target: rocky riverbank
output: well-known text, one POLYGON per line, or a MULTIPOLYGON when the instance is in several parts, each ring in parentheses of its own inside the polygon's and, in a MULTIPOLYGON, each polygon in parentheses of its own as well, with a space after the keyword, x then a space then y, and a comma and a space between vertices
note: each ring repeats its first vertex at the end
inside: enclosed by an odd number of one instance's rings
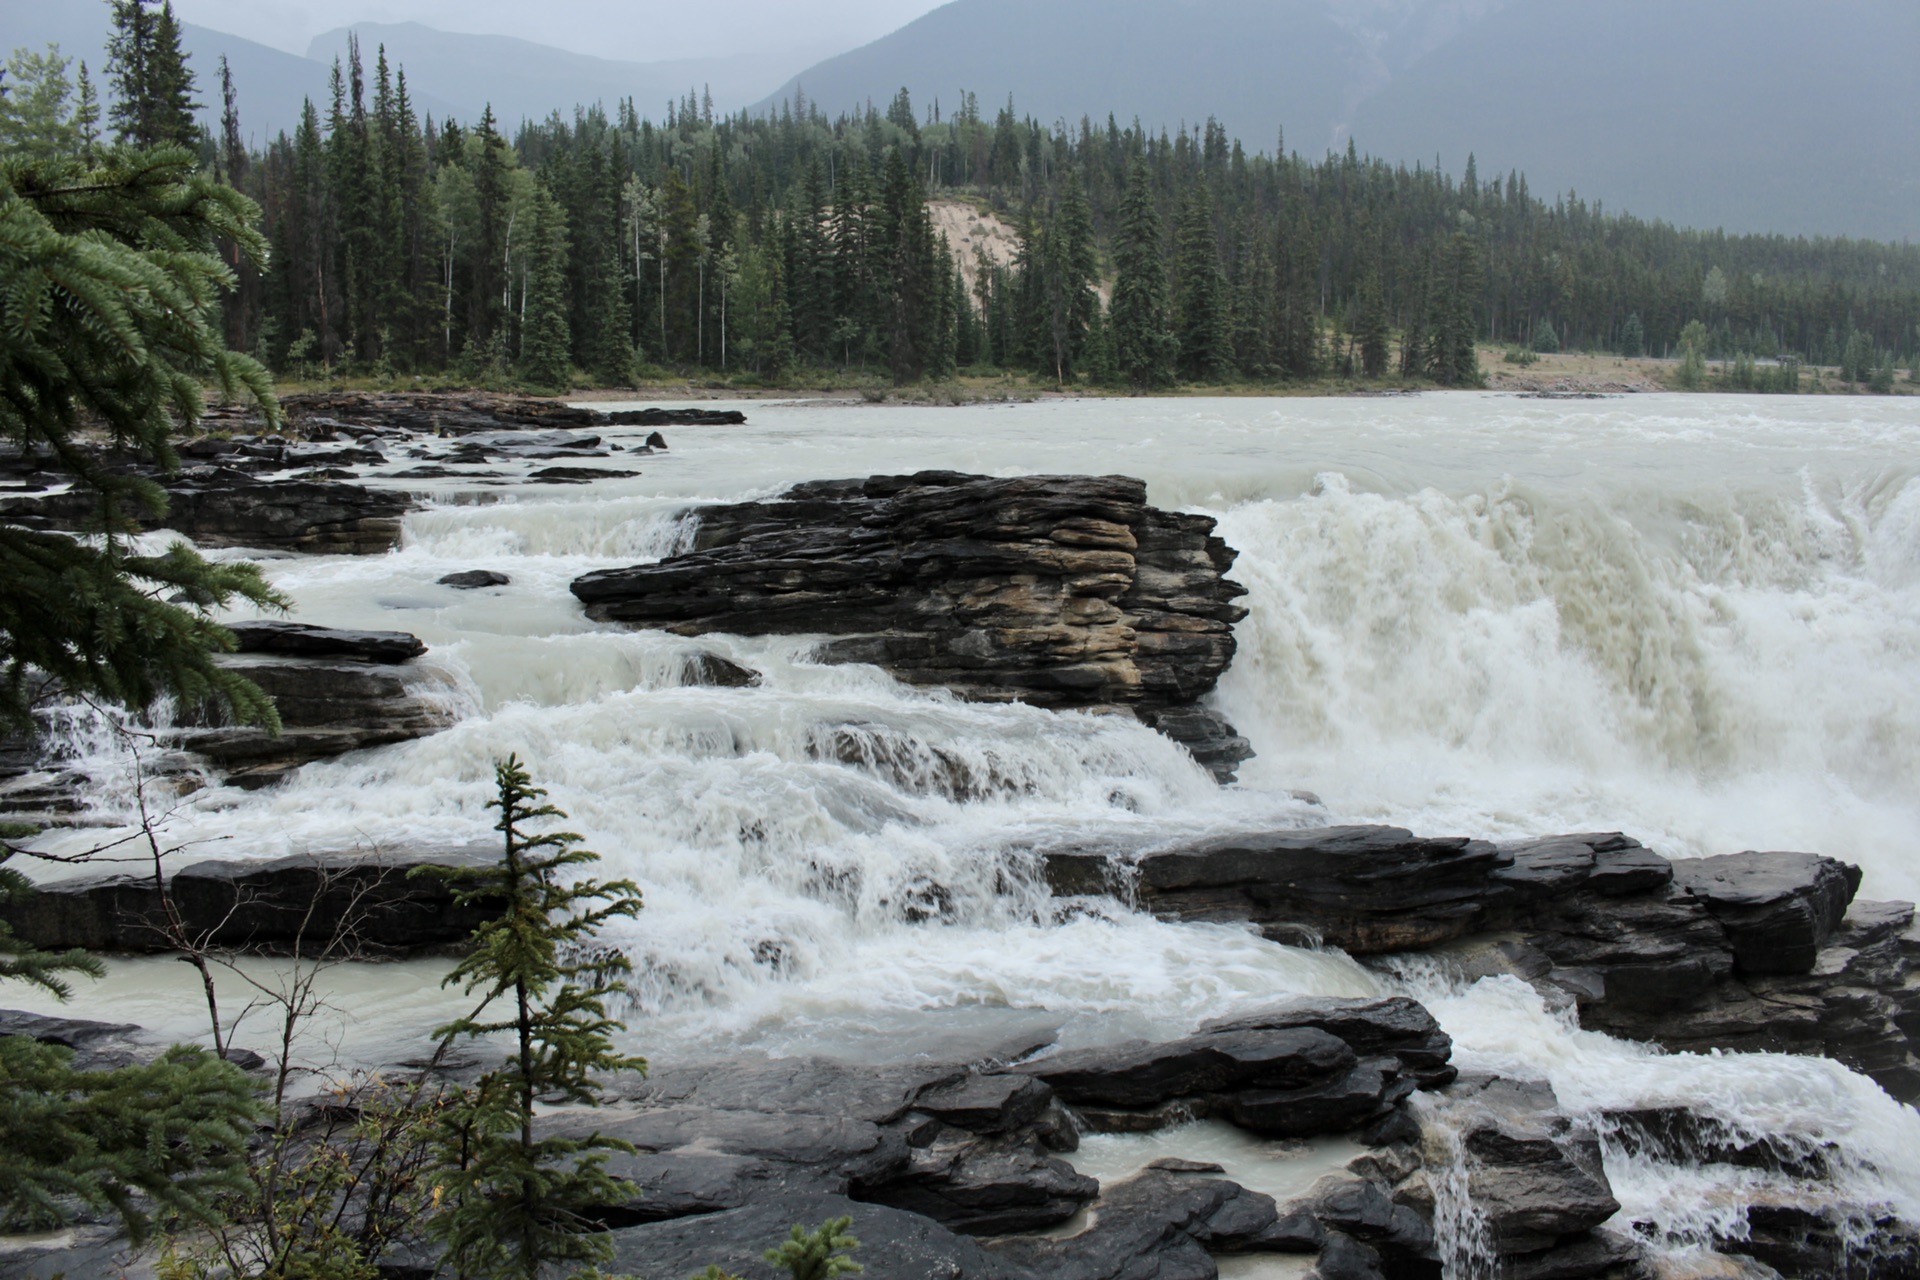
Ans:
MULTIPOLYGON (((875 1065, 820 1058, 743 1057, 667 1068, 624 1084, 592 1114, 558 1112, 541 1125, 550 1136, 602 1134, 633 1144, 607 1164, 625 1190, 595 1212, 597 1228, 611 1232, 618 1274, 681 1276, 712 1264, 753 1276, 760 1251, 793 1224, 851 1215, 867 1274, 879 1280, 1130 1280, 1216 1277, 1225 1259, 1262 1260, 1326 1280, 1383 1280, 1468 1273, 1542 1280, 1643 1276, 1646 1261, 1605 1172, 1602 1145, 1622 1137, 1568 1117, 1548 1084, 1457 1073, 1448 1037, 1415 1001, 1390 999, 1293 999, 1206 1026, 1182 1040, 1063 1050, 1043 1036, 971 1057, 875 1065), (1232 1178, 1214 1161, 1143 1153, 1105 1181, 1080 1170, 1118 1135, 1162 1133, 1164 1149, 1205 1152, 1211 1124, 1267 1142, 1268 1157, 1232 1178)), ((1918 1274, 1913 1230, 1850 1203, 1819 1168, 1795 1169, 1806 1195, 1829 1201, 1729 1214, 1701 1275, 1909 1277, 1918 1274)), ((0 1032, 70 1045, 97 1066, 136 1060, 157 1051, 135 1027, 0 1013, 0 1032)), ((97 1231, 53 1242, 7 1241, 0 1276, 107 1275, 128 1247, 97 1231)), ((1679 1113, 1621 1120, 1648 1146, 1708 1123, 1679 1113)), ((1695 1145, 1692 1154, 1779 1173, 1787 1158, 1757 1147, 1695 1145)), ((384 1276, 420 1280, 433 1274, 432 1253, 407 1250, 382 1259, 384 1276)))
MULTIPOLYGON (((102 456, 106 465, 152 478, 166 494, 167 510, 150 523, 187 535, 203 546, 321 554, 383 554, 398 545, 404 516, 424 504, 418 481, 465 481, 484 489, 519 483, 570 485, 638 473, 587 461, 637 457, 667 448, 657 432, 631 448, 603 439, 608 428, 736 425, 746 420, 739 411, 675 407, 605 412, 529 397, 344 392, 283 396, 284 426, 270 435, 256 407, 214 406, 204 420, 207 433, 180 445, 182 467, 170 472, 130 457, 102 456), (500 465, 533 462, 575 464, 501 470, 500 465)), ((0 449, 0 519, 34 528, 85 531, 100 514, 86 494, 65 488, 67 477, 43 458, 0 449)))

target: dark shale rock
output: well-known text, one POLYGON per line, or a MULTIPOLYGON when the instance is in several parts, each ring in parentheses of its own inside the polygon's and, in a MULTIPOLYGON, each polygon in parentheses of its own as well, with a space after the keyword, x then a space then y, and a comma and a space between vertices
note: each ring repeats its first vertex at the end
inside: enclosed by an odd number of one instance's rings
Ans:
MULTIPOLYGON (((166 515, 149 521, 152 527, 175 530, 208 547, 237 547, 330 554, 384 554, 399 543, 403 516, 416 505, 411 495, 395 490, 378 490, 348 483, 289 480, 270 482, 231 468, 192 467, 170 476, 154 474, 169 498, 166 515)), ((96 505, 88 494, 74 489, 65 493, 0 501, 0 512, 16 523, 38 528, 85 531, 97 517, 96 505)))
POLYGON ((1571 835, 1502 846, 1460 838, 1425 839, 1395 827, 1348 827, 1260 832, 1136 850, 1059 846, 1040 849, 1046 879, 1056 895, 1118 895, 1166 919, 1252 922, 1273 940, 1334 945, 1357 955, 1438 948, 1468 976, 1511 975, 1533 984, 1555 1005, 1577 1004, 1584 1026, 1687 1050, 1725 1049, 1825 1054, 1868 1074, 1903 1100, 1919 1099, 1920 941, 1907 940, 1913 917, 1910 904, 1849 903, 1860 876, 1856 868, 1817 855, 1753 853, 1674 864, 1617 832, 1571 835))
MULTIPOLYGON (((992 1242, 992 1252, 1024 1273, 1060 1280, 1209 1280, 1218 1273, 1211 1255, 1278 1250, 1272 1234, 1281 1222, 1273 1199, 1226 1180, 1160 1171, 1147 1171, 1104 1190, 1090 1208, 1087 1228, 1062 1238, 1018 1237, 992 1242)), ((1296 1223, 1285 1228, 1288 1240, 1297 1241, 1307 1229, 1296 1223)))
POLYGON ((1291 1001, 1240 1019, 1207 1025, 1197 1035, 1166 1044, 1142 1042, 1056 1054, 1011 1069, 1043 1079, 1090 1127, 1106 1132, 1150 1130, 1194 1116, 1222 1116, 1251 1131, 1282 1137, 1348 1132, 1385 1120, 1416 1088, 1435 1087, 1454 1078, 1447 1061, 1452 1044, 1417 1003, 1397 998, 1377 1001, 1322 999, 1291 1001))
POLYGON ((686 662, 685 680, 688 685, 729 688, 757 687, 762 681, 762 674, 715 654, 701 651, 686 662))
POLYGON ((1202 1031, 1223 1032, 1250 1030, 1275 1031, 1312 1026, 1342 1039, 1359 1055, 1394 1055, 1408 1072, 1421 1077, 1423 1087, 1436 1087, 1452 1080, 1455 1074, 1449 1063, 1453 1042, 1424 1007, 1408 997, 1375 998, 1301 997, 1204 1024, 1202 1031))
POLYGON ((1375 1249, 1341 1232, 1330 1232, 1316 1264, 1315 1271, 1320 1280, 1384 1280, 1380 1255, 1375 1249))
POLYGON ((136 1025, 101 1022, 0 1009, 0 1037, 20 1036, 74 1050, 71 1066, 80 1071, 109 1070, 152 1058, 156 1051, 140 1040, 141 1028, 136 1025))
POLYGON ((862 1242, 855 1254, 869 1280, 1028 1280, 1028 1273, 1009 1266, 973 1241, 919 1215, 834 1194, 784 1194, 730 1210, 631 1227, 610 1233, 614 1254, 609 1273, 678 1278, 702 1273, 710 1264, 745 1277, 770 1276, 761 1254, 787 1237, 795 1223, 811 1227, 845 1215, 853 1218, 851 1234, 862 1242))
POLYGON ((1076 1172, 1069 1163, 1037 1149, 1031 1140, 1008 1137, 982 1139, 961 1129, 951 1129, 924 1146, 912 1147, 906 1171, 866 1191, 861 1198, 927 1216, 956 1231, 972 1235, 1002 1235, 1043 1229, 1069 1219, 1098 1194, 1099 1183, 1076 1172))
MULTIPOLYGON (((742 634, 824 633, 842 638, 825 647, 828 660, 874 662, 912 683, 944 686, 982 701, 1019 699, 1055 708, 1125 707, 1150 719, 1187 708, 1211 689, 1234 655, 1232 627, 1246 612, 1231 602, 1245 590, 1223 577, 1235 558, 1206 519, 1147 507, 1143 482, 1122 477, 1030 477, 1007 480, 928 471, 917 475, 802 484, 772 501, 703 508, 693 551, 654 564, 587 574, 572 585, 590 617, 694 635, 720 631, 742 634)), ((1222 776, 1243 757, 1230 729, 1215 718, 1196 713, 1169 721, 1222 776)))
POLYGON ((1558 1100, 1545 1082, 1507 1081, 1484 1076, 1462 1081, 1448 1092, 1449 1103, 1464 1117, 1460 1138, 1466 1161, 1469 1196, 1485 1215, 1495 1247, 1505 1256, 1537 1253, 1552 1248, 1564 1237, 1583 1235, 1620 1211, 1603 1170, 1598 1136, 1573 1129, 1558 1110, 1558 1100))
POLYGON ((1251 1088, 1290 1089, 1345 1074, 1355 1063, 1355 1053, 1344 1041, 1315 1027, 1278 1031, 1221 1032, 1163 1044, 1141 1042, 1109 1048, 1073 1051, 1042 1059, 1016 1068, 1044 1081, 1066 1102, 1137 1108, 1148 1107, 1172 1099, 1251 1088))
MULTIPOLYGON (((744 412, 737 410, 715 410, 684 407, 618 411, 599 415, 600 419, 611 425, 663 426, 668 425, 743 425, 748 420, 744 412)), ((656 444, 654 435, 646 442, 652 447, 665 448, 664 440, 656 444)))
POLYGON ((438 584, 452 587, 456 589, 469 590, 510 585, 512 580, 508 574, 487 570, 468 570, 445 575, 437 580, 438 584))
MULTIPOLYGON (((1488 900, 1496 896, 1490 876, 1503 859, 1492 844, 1460 838, 1426 839, 1393 827, 1340 827, 1263 832, 1209 839, 1146 853, 1127 870, 1140 905, 1163 917, 1186 920, 1252 920, 1278 941, 1316 940, 1360 954, 1419 949, 1483 928, 1488 900)), ((1115 867, 1103 852, 1067 849, 1047 851, 1044 870, 1055 893, 1063 895, 1109 892, 1115 867)))
POLYGON ((613 1156, 608 1169, 667 1197, 658 1204, 642 1197, 602 1208, 600 1216, 610 1223, 641 1221, 661 1214, 660 1203, 693 1205, 688 1212, 736 1208, 768 1194, 803 1188, 910 1209, 958 1231, 979 1234, 1042 1229, 1069 1218, 1097 1193, 1098 1185, 1049 1152, 1073 1146, 1072 1131, 1043 1082, 1022 1076, 982 1076, 963 1066, 928 1064, 873 1069, 822 1060, 745 1058, 724 1064, 664 1070, 629 1087, 620 1102, 589 1115, 557 1116, 542 1125, 543 1132, 576 1135, 592 1130, 633 1143, 642 1154, 613 1156))
POLYGON ((352 751, 413 740, 445 730, 456 720, 447 673, 430 668, 417 670, 359 661, 224 657, 219 665, 242 675, 273 697, 283 723, 279 735, 249 726, 209 724, 194 720, 165 734, 168 740, 209 760, 225 782, 250 789, 272 784, 303 764, 352 751))
MULTIPOLYGON (((288 621, 264 620, 229 623, 226 628, 235 635, 237 652, 309 657, 345 657, 383 664, 400 664, 427 653, 427 646, 416 637, 406 632, 342 630, 288 621)), ((487 575, 504 581, 504 575, 487 575)))
POLYGON ((1859 868, 1811 853, 1746 853, 1673 863, 1676 888, 1706 905, 1709 912, 1722 924, 1732 942, 1737 968, 1745 974, 1798 974, 1810 971, 1827 939, 1839 929, 1863 875, 1859 868))
MULTIPOLYGON (((498 858, 491 849, 453 850, 391 862, 362 854, 314 855, 271 860, 202 862, 173 871, 168 886, 186 929, 213 947, 283 952, 299 942, 310 949, 344 937, 374 953, 454 945, 468 941, 474 929, 494 912, 484 902, 459 907, 444 879, 408 875, 418 865, 480 865, 498 858)), ((164 912, 150 874, 116 874, 57 881, 0 908, 0 916, 23 940, 51 949, 77 946, 96 951, 161 952, 174 949, 163 928, 164 912)))
POLYGON ((556 466, 541 468, 530 473, 529 480, 555 483, 588 483, 598 480, 638 477, 643 473, 634 470, 606 469, 583 467, 556 466))

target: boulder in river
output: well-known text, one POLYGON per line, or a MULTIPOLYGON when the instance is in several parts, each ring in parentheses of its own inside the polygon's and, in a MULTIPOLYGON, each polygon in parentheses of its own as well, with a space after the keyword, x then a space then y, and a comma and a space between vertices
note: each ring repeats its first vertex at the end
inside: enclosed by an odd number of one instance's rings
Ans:
POLYGON ((927 471, 916 475, 803 484, 770 501, 703 508, 691 551, 652 564, 589 573, 572 584, 591 618, 694 635, 822 633, 836 638, 821 651, 830 660, 873 662, 911 683, 942 686, 977 700, 1022 700, 1054 708, 1126 708, 1175 737, 1202 743, 1214 772, 1226 776, 1246 754, 1244 742, 1211 714, 1178 715, 1211 690, 1235 653, 1232 627, 1246 612, 1233 602, 1245 590, 1225 577, 1235 558, 1208 517, 1163 511, 1146 504, 1144 482, 1126 477, 1040 476, 1006 479, 927 471))
POLYGON ((469 570, 449 574, 437 579, 438 584, 462 590, 471 590, 510 585, 512 578, 504 573, 488 570, 469 570))

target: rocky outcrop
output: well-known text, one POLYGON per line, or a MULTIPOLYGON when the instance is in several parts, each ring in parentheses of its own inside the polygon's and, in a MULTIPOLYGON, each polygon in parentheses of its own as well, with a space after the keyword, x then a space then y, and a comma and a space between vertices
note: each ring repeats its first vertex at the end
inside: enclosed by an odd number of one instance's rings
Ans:
MULTIPOLYGON (((404 515, 418 503, 407 493, 330 480, 266 480, 247 472, 224 467, 189 467, 171 475, 154 475, 167 495, 168 511, 150 522, 155 527, 177 531, 208 547, 238 547, 325 554, 383 554, 398 544, 404 515)), ((85 529, 99 516, 97 502, 81 491, 6 499, 0 509, 7 520, 29 527, 70 530, 85 529)))
MULTIPOLYGON (((394 429, 425 436, 453 436, 509 429, 568 429, 606 426, 737 425, 747 420, 741 412, 678 406, 609 412, 565 404, 557 400, 476 392, 447 394, 340 391, 284 395, 278 398, 290 430, 309 436, 344 429, 394 429)), ((261 424, 258 412, 245 404, 209 408, 209 425, 244 426, 261 424)))
POLYGON ((1396 1108, 1417 1089, 1439 1087, 1452 1078, 1451 1042, 1419 1004, 1399 998, 1370 1001, 1325 998, 1290 1002, 1207 1025, 1196 1035, 1170 1043, 1138 1043, 1046 1056, 1016 1069, 1043 1081, 1096 1131, 1145 1131, 1163 1126, 1171 1116, 1228 1118, 1241 1128, 1281 1138, 1366 1129, 1385 1135, 1406 1129, 1396 1108))
POLYGON ((235 652, 314 658, 349 658, 394 666, 425 654, 428 647, 415 636, 406 632, 338 629, 280 620, 237 621, 226 625, 235 640, 235 652))
POLYGON ((1235 558, 1206 517, 1161 511, 1146 504, 1144 483, 1124 477, 1035 476, 1008 480, 928 471, 919 475, 801 484, 772 501, 703 508, 692 551, 654 564, 588 574, 572 585, 591 618, 686 633, 823 634, 834 637, 822 651, 833 660, 875 662, 909 683, 943 686, 980 700, 1022 700, 1054 708, 1114 707, 1132 710, 1178 740, 1193 741, 1218 774, 1246 757, 1245 743, 1194 702, 1211 690, 1235 652, 1232 627, 1246 612, 1232 602, 1245 591, 1224 576, 1235 558))
MULTIPOLYGON (((489 848, 445 850, 398 863, 367 852, 257 860, 208 861, 168 870, 167 886, 172 908, 188 933, 212 947, 282 953, 300 943, 309 954, 328 944, 371 955, 465 943, 489 913, 485 903, 458 905, 446 879, 410 874, 416 866, 481 866, 498 855, 489 848)), ((168 912, 149 870, 58 880, 0 907, 0 919, 25 941, 45 947, 151 954, 176 949, 165 924, 168 912)))
MULTIPOLYGON (((531 397, 341 392, 283 396, 284 427, 266 436, 266 425, 255 406, 211 406, 204 424, 210 433, 179 444, 180 468, 166 473, 146 459, 103 455, 104 466, 151 478, 166 494, 167 511, 145 523, 184 534, 203 546, 317 554, 383 554, 399 544, 404 519, 423 499, 391 482, 436 478, 507 484, 501 473, 475 470, 486 462, 605 458, 624 448, 579 428, 744 422, 738 411, 664 409, 604 413, 531 397), (387 464, 411 457, 425 464, 395 472, 387 464)), ((0 518, 33 529, 88 531, 100 517, 97 502, 87 493, 63 488, 70 477, 49 462, 15 448, 0 447, 0 518)), ((631 470, 562 466, 526 478, 536 483, 579 483, 640 474, 631 470)), ((655 431, 627 453, 651 453, 667 449, 655 431)))
POLYGON ((1621 1209, 1606 1176, 1598 1134, 1568 1121, 1548 1083, 1466 1076, 1444 1094, 1423 1104, 1425 1169, 1391 1190, 1396 1203, 1449 1220, 1449 1250, 1498 1259, 1499 1275, 1578 1278, 1605 1275, 1636 1258, 1638 1250, 1624 1238, 1598 1230, 1621 1209))
POLYGON ((1504 846, 1463 838, 1423 838, 1396 827, 1351 827, 1259 832, 1129 852, 1063 846, 1041 852, 1046 878, 1057 895, 1116 894, 1173 920, 1251 921, 1277 941, 1326 943, 1360 956, 1440 948, 1470 975, 1505 972, 1533 983, 1558 1002, 1578 1004, 1583 1025, 1682 1049, 1730 1048, 1825 1054, 1867 1073, 1903 1099, 1920 1098, 1920 1058, 1913 1052, 1913 1032, 1920 1027, 1920 942, 1913 938, 1911 905, 1852 902, 1859 871, 1817 854, 1757 853, 1674 863, 1616 833, 1565 836, 1504 846))

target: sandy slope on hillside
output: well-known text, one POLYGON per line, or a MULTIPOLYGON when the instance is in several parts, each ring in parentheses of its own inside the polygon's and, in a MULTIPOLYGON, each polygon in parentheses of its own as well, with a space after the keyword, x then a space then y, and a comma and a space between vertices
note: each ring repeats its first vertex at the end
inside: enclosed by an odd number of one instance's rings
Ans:
POLYGON ((990 211, 983 214, 975 203, 958 200, 931 200, 927 206, 936 232, 945 234, 955 259, 971 281, 981 254, 992 266, 1008 266, 1013 262, 1018 248, 1018 237, 1015 228, 990 211))

